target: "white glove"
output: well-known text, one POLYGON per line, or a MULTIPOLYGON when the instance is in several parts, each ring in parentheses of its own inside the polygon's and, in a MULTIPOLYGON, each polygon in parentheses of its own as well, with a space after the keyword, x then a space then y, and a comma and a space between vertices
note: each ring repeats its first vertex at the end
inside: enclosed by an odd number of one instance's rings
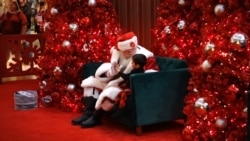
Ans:
POLYGON ((115 61, 113 62, 111 62, 111 66, 110 71, 107 72, 107 76, 109 77, 113 77, 115 75, 120 71, 119 64, 115 61))

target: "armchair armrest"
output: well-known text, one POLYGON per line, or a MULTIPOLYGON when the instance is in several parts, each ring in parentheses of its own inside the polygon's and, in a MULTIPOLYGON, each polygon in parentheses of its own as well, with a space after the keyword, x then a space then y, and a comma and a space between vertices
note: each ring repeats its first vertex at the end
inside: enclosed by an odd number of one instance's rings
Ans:
POLYGON ((134 100, 136 118, 136 122, 137 126, 147 125, 157 123, 173 120, 184 117, 182 111, 184 103, 184 97, 187 93, 187 89, 188 81, 190 75, 187 68, 183 68, 179 69, 175 69, 161 72, 159 72, 136 74, 131 75, 130 83, 131 87, 131 95, 134 100))

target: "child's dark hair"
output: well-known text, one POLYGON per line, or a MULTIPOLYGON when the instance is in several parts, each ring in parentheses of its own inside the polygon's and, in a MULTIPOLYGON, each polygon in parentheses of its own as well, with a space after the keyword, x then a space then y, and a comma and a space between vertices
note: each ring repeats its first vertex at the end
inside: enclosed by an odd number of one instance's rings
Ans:
POLYGON ((146 65, 147 61, 147 59, 145 55, 141 54, 137 54, 133 55, 132 59, 134 63, 140 65, 140 67, 144 67, 146 65))

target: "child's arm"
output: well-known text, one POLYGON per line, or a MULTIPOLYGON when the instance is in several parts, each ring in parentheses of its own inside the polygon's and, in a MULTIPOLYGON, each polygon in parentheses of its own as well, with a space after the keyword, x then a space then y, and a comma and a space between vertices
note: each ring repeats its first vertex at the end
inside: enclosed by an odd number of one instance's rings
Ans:
POLYGON ((124 78, 122 79, 124 80, 128 80, 130 75, 131 74, 126 74, 120 71, 121 72, 117 72, 119 73, 115 75, 111 80, 111 81, 119 78, 120 77, 124 78))

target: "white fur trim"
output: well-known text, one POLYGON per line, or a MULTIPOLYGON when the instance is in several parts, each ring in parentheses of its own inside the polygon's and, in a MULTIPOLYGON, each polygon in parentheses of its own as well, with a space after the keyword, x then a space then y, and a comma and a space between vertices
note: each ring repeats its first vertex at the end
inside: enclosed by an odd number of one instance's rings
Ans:
POLYGON ((98 99, 100 91, 99 93, 99 90, 92 87, 84 87, 84 94, 83 92, 84 95, 82 96, 87 97, 95 97, 93 98, 98 99))
POLYGON ((101 108, 102 107, 102 103, 105 98, 108 98, 112 100, 115 100, 116 98, 122 90, 123 89, 121 89, 117 87, 107 87, 109 88, 105 88, 100 94, 95 106, 95 110, 96 108, 97 110, 101 108))
POLYGON ((93 76, 91 76, 87 78, 82 81, 81 86, 81 87, 85 88, 86 87, 93 87, 97 88, 102 89, 106 86, 107 83, 103 82, 99 80, 93 76))
POLYGON ((102 82, 107 82, 112 78, 106 77, 101 77, 101 75, 110 71, 111 69, 111 64, 109 63, 104 63, 96 70, 95 74, 95 78, 102 82))
POLYGON ((122 51, 125 50, 132 49, 131 44, 132 43, 134 43, 135 47, 138 45, 137 36, 133 36, 132 38, 124 41, 120 41, 117 43, 118 49, 122 51))
POLYGON ((158 72, 159 71, 152 69, 148 69, 150 70, 145 70, 145 74, 146 73, 158 72))

